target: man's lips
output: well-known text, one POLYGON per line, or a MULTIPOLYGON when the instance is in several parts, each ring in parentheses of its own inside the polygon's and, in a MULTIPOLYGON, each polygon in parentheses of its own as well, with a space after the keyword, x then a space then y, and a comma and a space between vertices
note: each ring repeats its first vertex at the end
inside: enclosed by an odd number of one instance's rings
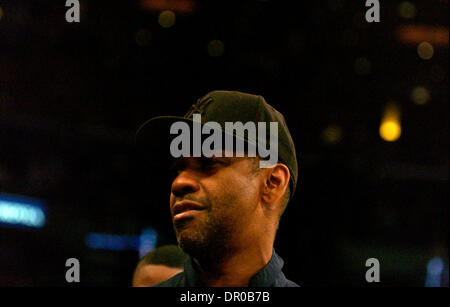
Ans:
POLYGON ((205 207, 195 202, 190 201, 186 200, 182 200, 184 201, 177 202, 173 205, 172 210, 173 220, 174 222, 183 218, 190 217, 197 213, 196 211, 204 210, 206 208, 205 207))

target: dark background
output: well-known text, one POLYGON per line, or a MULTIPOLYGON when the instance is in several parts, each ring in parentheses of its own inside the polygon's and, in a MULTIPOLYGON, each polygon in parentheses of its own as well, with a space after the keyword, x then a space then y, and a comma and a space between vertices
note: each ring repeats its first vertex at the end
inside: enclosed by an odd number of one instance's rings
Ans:
POLYGON ((140 165, 134 146, 134 132, 149 117, 172 114, 183 115, 197 99, 213 89, 236 90, 263 95, 268 102, 284 114, 297 148, 300 185, 281 222, 275 247, 286 263, 285 272, 288 278, 304 286, 365 286, 366 259, 375 257, 381 262, 381 286, 424 286, 428 261, 436 255, 448 263, 448 171, 449 167, 448 90, 448 1, 411 1, 417 11, 413 18, 403 18, 398 10, 403 1, 381 1, 381 23, 367 23, 364 18, 366 8, 363 0, 293 1, 194 1, 192 12, 176 11, 185 1, 154 1, 175 7, 176 24, 166 29, 157 22, 163 7, 151 9, 139 1, 81 1, 81 23, 66 23, 64 1, 0 1, 0 192, 40 198, 47 205, 47 221, 42 229, 27 229, 0 225, 0 286, 65 286, 65 259, 76 257, 81 262, 81 285, 130 285, 132 273, 138 258, 137 250, 115 251, 89 249, 84 242, 86 234, 94 232, 124 235, 139 235, 143 227, 153 227, 158 233, 157 246, 175 243, 168 207, 168 194, 154 187, 161 175, 140 165), (396 30, 409 25, 443 27, 447 37, 446 43, 434 44, 434 55, 429 61, 418 57, 417 42, 403 42, 396 30), (392 100, 401 108, 402 135, 396 142, 385 142, 378 132, 384 108, 392 100), (425 105, 414 104, 410 92, 417 86, 427 87, 431 98, 425 105), (330 124, 340 131, 340 138, 331 143, 323 136, 330 124))

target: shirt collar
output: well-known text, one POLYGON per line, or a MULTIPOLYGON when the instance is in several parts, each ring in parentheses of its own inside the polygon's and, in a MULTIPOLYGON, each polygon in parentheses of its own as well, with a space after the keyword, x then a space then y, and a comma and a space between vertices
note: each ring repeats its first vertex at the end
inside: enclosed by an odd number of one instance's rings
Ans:
MULTIPOLYGON (((273 248, 271 258, 267 265, 264 267, 250 279, 249 283, 249 287, 269 287, 278 285, 283 284, 286 280, 285 276, 281 270, 284 264, 284 261, 276 253, 273 248)), ((188 257, 185 262, 184 266, 184 270, 186 286, 191 286, 192 287, 197 285, 198 275, 196 271, 192 262, 193 261, 191 257, 188 257)))

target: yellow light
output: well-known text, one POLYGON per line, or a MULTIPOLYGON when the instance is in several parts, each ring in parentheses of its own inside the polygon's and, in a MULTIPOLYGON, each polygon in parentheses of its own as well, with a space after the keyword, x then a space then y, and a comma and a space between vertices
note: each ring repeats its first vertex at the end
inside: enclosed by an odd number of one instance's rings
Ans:
POLYGON ((341 127, 337 125, 330 125, 324 129, 321 135, 322 140, 326 143, 331 144, 336 144, 340 142, 341 141, 343 132, 341 127))
POLYGON ((161 26, 165 28, 169 28, 172 27, 175 23, 176 18, 175 13, 169 10, 162 11, 159 15, 158 21, 161 26))
POLYGON ((417 48, 417 52, 420 58, 425 59, 423 60, 428 60, 432 58, 434 53, 434 49, 432 45, 429 43, 425 41, 419 44, 417 48))
POLYGON ((417 12, 416 8, 414 4, 408 1, 404 1, 400 3, 398 7, 398 12, 401 17, 407 19, 411 19, 415 17, 417 12))
POLYGON ((391 142, 395 141, 400 138, 401 132, 401 128, 398 122, 390 121, 386 121, 381 124, 380 129, 380 136, 381 136, 383 140, 391 142))
POLYGON ((380 137, 384 140, 389 142, 393 142, 399 139, 401 135, 400 111, 394 103, 390 103, 386 108, 380 125, 379 130, 380 137))
POLYGON ((411 93, 411 98, 415 104, 419 105, 423 105, 427 103, 430 99, 430 94, 427 88, 420 86, 418 86, 413 89, 411 93))

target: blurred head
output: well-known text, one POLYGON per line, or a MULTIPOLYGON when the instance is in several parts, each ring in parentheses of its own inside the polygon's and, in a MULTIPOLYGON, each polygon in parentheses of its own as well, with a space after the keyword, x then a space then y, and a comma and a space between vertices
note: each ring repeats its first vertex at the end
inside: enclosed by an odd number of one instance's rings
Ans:
POLYGON ((174 172, 171 188, 170 205, 174 227, 179 245, 188 254, 198 259, 207 258, 213 259, 227 252, 245 249, 255 244, 272 241, 272 245, 278 224, 289 197, 289 169, 283 164, 277 164, 269 168, 259 168, 259 157, 235 157, 189 158, 183 158, 175 159, 172 168, 174 172))
POLYGON ((151 286, 166 280, 183 271, 184 262, 186 259, 186 255, 182 252, 178 246, 172 245, 166 245, 168 246, 163 246, 156 249, 144 256, 139 262, 134 272, 132 284, 133 287, 146 287, 151 286))

